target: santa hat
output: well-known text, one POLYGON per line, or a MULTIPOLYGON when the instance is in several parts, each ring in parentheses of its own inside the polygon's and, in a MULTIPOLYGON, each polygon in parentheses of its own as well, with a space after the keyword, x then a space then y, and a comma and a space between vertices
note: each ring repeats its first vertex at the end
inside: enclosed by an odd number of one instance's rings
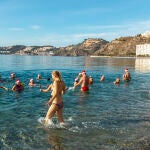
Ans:
POLYGON ((30 79, 30 82, 33 82, 33 79, 30 79))
POLYGON ((16 79, 16 84, 20 83, 20 82, 19 78, 17 81, 16 79))

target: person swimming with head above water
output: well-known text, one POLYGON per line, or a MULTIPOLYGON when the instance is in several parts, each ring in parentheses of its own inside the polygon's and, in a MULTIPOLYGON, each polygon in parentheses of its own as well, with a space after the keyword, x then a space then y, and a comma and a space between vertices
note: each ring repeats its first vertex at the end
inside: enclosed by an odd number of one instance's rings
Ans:
POLYGON ((16 81, 16 82, 14 86, 12 87, 12 91, 20 91, 24 90, 24 85, 19 79, 17 80, 16 81))
POLYGON ((123 81, 130 81, 131 80, 131 76, 129 72, 128 68, 125 68, 125 73, 123 75, 123 81))
POLYGON ((35 85, 34 82, 33 78, 32 78, 29 80, 29 84, 27 85, 31 86, 31 87, 35 85))
POLYGON ((82 72, 85 72, 85 70, 81 70, 83 71, 77 74, 79 75, 74 79, 74 86, 79 82, 82 76, 82 72))
POLYGON ((105 80, 105 76, 103 74, 100 78, 100 82, 103 82, 105 80))
POLYGON ((45 124, 49 124, 49 121, 50 123, 52 118, 55 114, 56 112, 57 118, 59 123, 62 124, 64 123, 63 114, 63 104, 62 93, 63 95, 66 91, 66 87, 64 82, 61 77, 61 73, 58 71, 53 71, 52 74, 53 83, 47 88, 49 89, 44 90, 40 89, 40 91, 47 92, 48 90, 52 90, 52 94, 51 92, 52 97, 50 99, 47 103, 48 106, 50 106, 45 118, 45 124))
POLYGON ((39 73, 37 76, 37 80, 43 79, 42 78, 42 77, 39 73))
POLYGON ((74 82, 74 86, 79 82, 79 78, 77 78, 79 77, 75 78, 74 82))
POLYGON ((16 75, 15 77, 15 73, 11 73, 10 77, 11 79, 15 79, 16 75))
POLYGON ((117 85, 121 84, 120 83, 120 78, 117 77, 115 81, 113 83, 117 85))
POLYGON ((85 70, 84 70, 81 72, 82 76, 79 82, 74 85, 74 88, 80 85, 81 85, 81 91, 89 91, 89 78, 86 74, 85 70))

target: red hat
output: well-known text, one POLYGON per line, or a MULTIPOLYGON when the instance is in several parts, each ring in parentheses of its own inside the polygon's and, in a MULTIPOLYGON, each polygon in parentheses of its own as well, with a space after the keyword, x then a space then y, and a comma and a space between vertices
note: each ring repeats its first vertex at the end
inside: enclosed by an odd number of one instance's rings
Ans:
POLYGON ((125 68, 125 71, 128 71, 128 68, 125 68))
POLYGON ((87 71, 83 70, 82 69, 82 73, 87 71))
POLYGON ((20 82, 19 78, 17 81, 16 79, 16 84, 20 83, 20 82))

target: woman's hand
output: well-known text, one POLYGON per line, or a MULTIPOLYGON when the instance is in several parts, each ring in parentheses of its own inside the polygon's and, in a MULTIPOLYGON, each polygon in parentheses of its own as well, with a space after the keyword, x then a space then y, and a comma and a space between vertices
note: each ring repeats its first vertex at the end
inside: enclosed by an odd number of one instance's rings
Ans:
POLYGON ((50 99, 46 104, 49 106, 51 105, 50 99))

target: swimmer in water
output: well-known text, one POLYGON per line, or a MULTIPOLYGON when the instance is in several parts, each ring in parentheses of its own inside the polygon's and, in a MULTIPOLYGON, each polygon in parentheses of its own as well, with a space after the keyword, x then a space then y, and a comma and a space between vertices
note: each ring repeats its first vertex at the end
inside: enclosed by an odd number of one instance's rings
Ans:
POLYGON ((12 87, 12 91, 20 91, 24 90, 24 86, 23 82, 22 84, 20 80, 16 80, 16 82, 14 86, 12 87))
POLYGON ((11 73, 10 78, 14 80, 16 76, 15 77, 15 73, 11 73))
POLYGON ((27 85, 31 86, 31 87, 35 85, 34 82, 33 78, 29 80, 29 84, 27 85))
POLYGON ((100 82, 103 82, 105 80, 105 76, 103 74, 100 79, 100 82))
POLYGON ((85 71, 82 71, 81 75, 82 73, 82 76, 79 82, 74 85, 74 88, 80 85, 81 83, 81 91, 85 92, 83 91, 89 91, 89 77, 87 76, 85 71))
POLYGON ((115 85, 119 85, 120 83, 120 78, 115 78, 117 79, 113 82, 115 85))
POLYGON ((43 77, 39 74, 38 73, 37 80, 43 79, 41 78, 43 77))
POLYGON ((74 82, 74 86, 79 82, 79 78, 77 78, 79 77, 75 78, 74 82))
POLYGON ((131 76, 129 72, 128 68, 125 68, 125 73, 123 75, 123 81, 130 81, 131 80, 131 76))
POLYGON ((66 91, 66 87, 61 77, 61 75, 59 71, 53 71, 52 74, 53 83, 48 87, 49 88, 45 90, 45 91, 41 89, 39 90, 42 91, 47 92, 48 90, 52 90, 52 94, 51 92, 52 97, 50 99, 47 103, 48 106, 50 106, 45 118, 45 124, 47 124, 51 121, 52 117, 56 114, 58 119, 58 121, 61 125, 62 124, 64 123, 63 114, 63 104, 62 93, 63 95, 66 91))

